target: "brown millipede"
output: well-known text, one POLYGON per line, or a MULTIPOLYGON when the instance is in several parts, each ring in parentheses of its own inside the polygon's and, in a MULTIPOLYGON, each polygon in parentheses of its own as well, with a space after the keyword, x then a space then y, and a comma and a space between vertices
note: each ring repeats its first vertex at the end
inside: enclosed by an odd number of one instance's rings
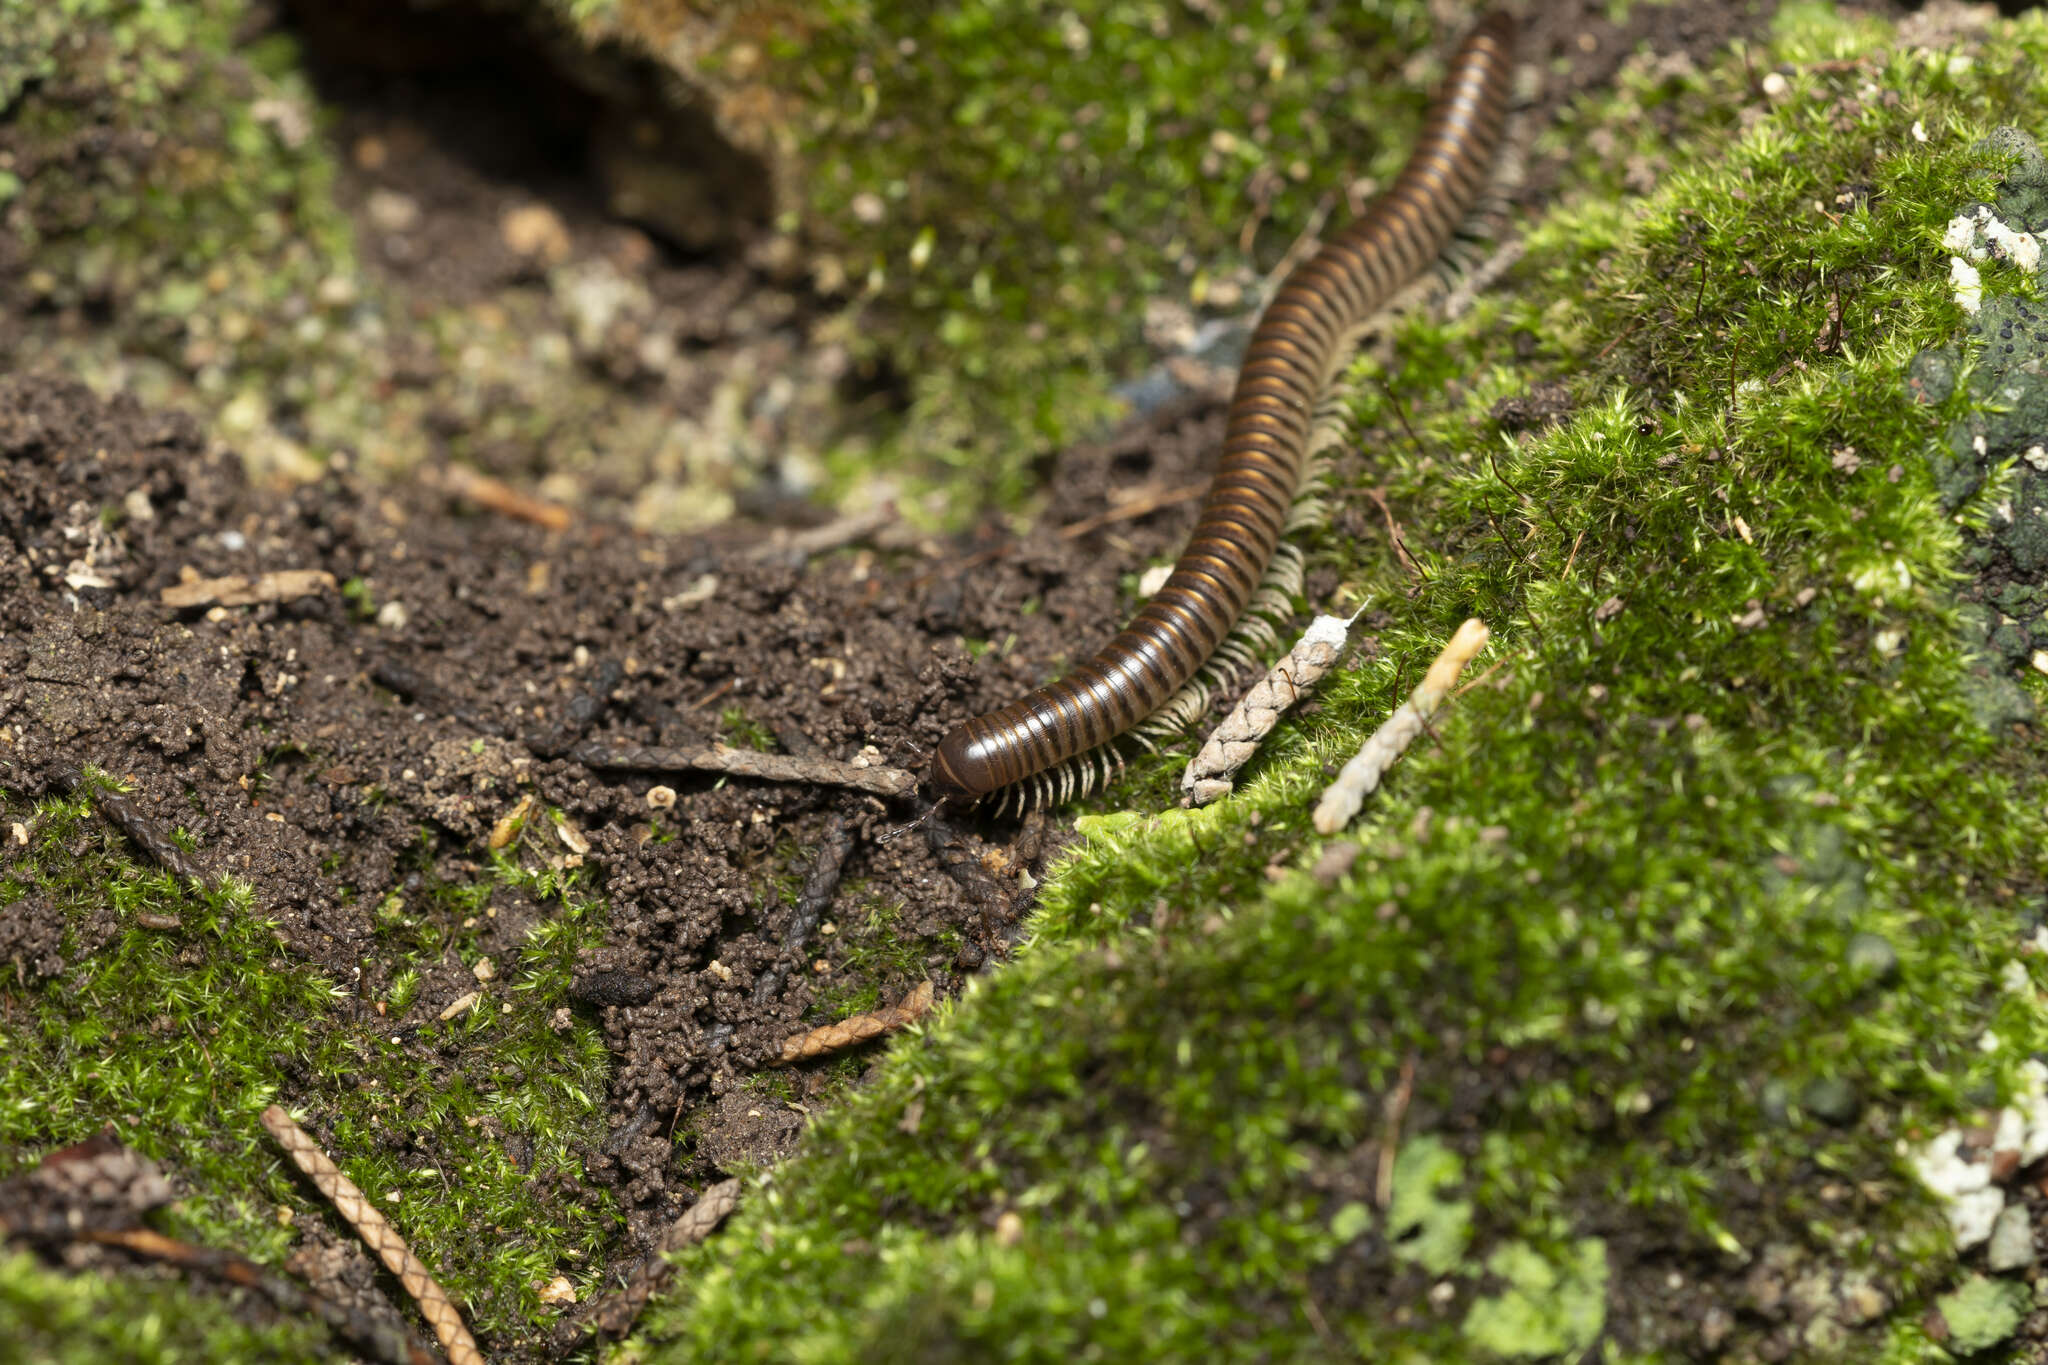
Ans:
POLYGON ((967 802, 1010 786, 1106 744, 1146 719, 1197 673, 1235 626, 1277 549, 1306 461, 1314 406, 1336 367, 1343 339, 1440 253, 1485 182, 1506 121, 1516 25, 1508 15, 1496 11, 1481 19, 1456 50, 1416 148, 1396 180, 1362 217, 1292 272, 1264 312, 1249 344, 1229 409, 1222 455, 1191 538, 1166 583, 1104 649, 1061 679, 952 730, 933 754, 932 782, 940 799, 967 802))

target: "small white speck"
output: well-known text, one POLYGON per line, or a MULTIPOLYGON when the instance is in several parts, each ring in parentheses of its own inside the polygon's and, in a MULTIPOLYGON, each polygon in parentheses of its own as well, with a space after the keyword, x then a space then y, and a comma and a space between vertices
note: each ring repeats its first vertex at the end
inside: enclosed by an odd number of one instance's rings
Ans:
POLYGON ((1924 123, 1916 120, 1911 129, 1912 135, 1916 142, 1926 143, 1929 139, 1924 123))

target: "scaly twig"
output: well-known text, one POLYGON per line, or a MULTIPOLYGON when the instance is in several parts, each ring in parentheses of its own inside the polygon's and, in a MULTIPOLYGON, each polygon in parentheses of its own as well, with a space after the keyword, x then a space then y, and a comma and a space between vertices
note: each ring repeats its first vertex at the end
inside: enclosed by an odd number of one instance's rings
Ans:
POLYGON ((306 1175, 413 1297, 453 1365, 484 1365, 484 1358, 447 1293, 381 1213, 281 1106, 271 1105, 259 1116, 263 1125, 300 1170, 306 1175))
POLYGON ((566 1346, 585 1330, 594 1330, 603 1336, 624 1336, 651 1297, 665 1287, 674 1274, 674 1265, 666 1256, 703 1241, 738 1207, 743 1183, 738 1179, 730 1179, 709 1187, 665 1232, 654 1254, 637 1265, 627 1283, 616 1293, 595 1303, 583 1316, 582 1323, 556 1333, 557 1342, 566 1346))
POLYGON ((897 1004, 871 1013, 862 1014, 785 1039, 778 1063, 786 1065, 841 1051, 911 1024, 931 1009, 935 990, 929 979, 921 982, 897 1004))
POLYGON ((916 791, 918 775, 902 769, 729 748, 721 744, 689 749, 662 747, 616 747, 590 741, 573 746, 565 756, 594 769, 658 772, 694 770, 723 773, 762 780, 845 787, 896 798, 916 791))
POLYGON ((317 1317, 339 1336, 384 1365, 439 1365, 438 1357, 399 1325, 380 1323, 318 1292, 309 1292, 237 1254, 173 1239, 143 1227, 121 1229, 81 1228, 76 1233, 77 1240, 119 1247, 132 1253, 212 1277, 264 1295, 280 1312, 317 1317))
POLYGON ((783 935, 782 950, 776 961, 756 979, 752 996, 753 1004, 765 1005, 777 995, 794 962, 800 959, 811 934, 815 931, 835 895, 854 842, 854 832, 844 814, 834 814, 826 827, 817 858, 808 874, 783 935))
POLYGON ((1479 619, 1473 617, 1462 624, 1407 700, 1377 729, 1324 792, 1313 814, 1313 825, 1319 833, 1331 836, 1348 825, 1391 765, 1418 736, 1456 682, 1465 665, 1485 646, 1491 632, 1479 619))
POLYGON ((1317 617, 1291 651, 1249 690, 1211 734, 1185 770, 1182 781, 1184 805, 1205 805, 1231 792, 1233 775, 1253 757, 1262 739, 1274 729, 1282 715, 1329 671, 1346 641, 1350 620, 1325 615, 1317 617))

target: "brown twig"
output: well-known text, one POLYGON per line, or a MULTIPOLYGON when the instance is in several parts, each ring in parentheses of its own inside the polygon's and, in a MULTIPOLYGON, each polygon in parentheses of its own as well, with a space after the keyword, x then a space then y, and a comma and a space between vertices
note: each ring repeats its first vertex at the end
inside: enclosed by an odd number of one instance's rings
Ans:
POLYGON ((603 712, 613 694, 624 680, 624 667, 618 660, 607 658, 599 662, 593 671, 590 685, 570 698, 561 717, 547 731, 528 740, 528 748, 541 757, 554 757, 564 752, 582 736, 603 712))
POLYGON ((66 768, 56 775, 57 785, 68 794, 83 792, 101 815, 122 832, 153 861, 176 877, 184 879, 203 889, 209 885, 209 878, 189 853, 177 844, 168 831, 141 811, 127 796, 109 786, 89 782, 80 769, 66 768))
POLYGON ((929 1011, 934 1000, 934 988, 929 979, 921 982, 897 1004, 871 1013, 855 1015, 841 1021, 785 1038, 778 1063, 785 1065, 817 1058, 850 1048, 913 1023, 929 1011))
POLYGON ((729 748, 721 744, 692 748, 611 746, 593 741, 573 746, 564 756, 595 769, 659 772, 691 770, 722 773, 761 780, 845 787, 888 797, 908 796, 916 790, 918 775, 902 769, 729 748))
POLYGON ((437 711, 479 732, 501 738, 510 738, 505 727, 459 703, 428 673, 396 658, 386 658, 378 662, 370 672, 371 680, 407 701, 429 710, 437 711))
POLYGON ((260 1293, 281 1312, 317 1317, 350 1344, 384 1365, 441 1365, 435 1354, 398 1323, 382 1323, 326 1295, 306 1290, 235 1253, 180 1241, 138 1226, 125 1229, 83 1228, 76 1231, 76 1240, 111 1246, 260 1293))
POLYGON ((562 531, 574 522, 574 514, 569 508, 525 494, 497 479, 463 465, 449 465, 440 475, 441 487, 452 495, 469 501, 504 516, 538 525, 553 531, 562 531))
POLYGON ((627 1333, 651 1297, 665 1287, 673 1276, 674 1266, 667 1255, 705 1240, 739 1205, 741 1180, 730 1179, 710 1187, 665 1232, 655 1253, 636 1266, 626 1284, 616 1293, 595 1302, 567 1332, 556 1332, 557 1343, 566 1347, 586 1329, 603 1335, 617 1337, 627 1333))
POLYGON ((281 1106, 273 1105, 264 1110, 259 1120, 302 1173, 306 1175, 413 1297, 453 1365, 484 1365, 484 1358, 447 1293, 378 1210, 281 1106))
POLYGON ((192 578, 160 590, 160 602, 176 610, 204 606, 242 606, 273 602, 287 602, 318 594, 336 592, 337 584, 332 574, 318 570, 280 570, 253 577, 231 576, 209 579, 192 578))
POLYGON ((1108 525, 1145 516, 1153 512, 1197 497, 1207 490, 1209 483, 1205 481, 1173 487, 1161 487, 1139 491, 1110 510, 1062 527, 1057 534, 1064 540, 1071 540, 1108 525))
POLYGON ((747 556, 754 561, 785 557, 807 559, 868 538, 897 520, 898 512, 894 502, 884 502, 874 508, 840 517, 815 527, 800 531, 776 530, 766 543, 754 548, 747 556))
POLYGON ((1417 1058, 1412 1050, 1403 1061, 1397 1085, 1387 1098, 1385 1136, 1380 1148, 1374 1199, 1383 1211, 1390 1206, 1393 1190, 1393 1179, 1401 1125, 1412 1097, 1417 1058))
POLYGON ((1386 523, 1390 539, 1405 570, 1413 577, 1419 578, 1423 576, 1418 564, 1414 560, 1407 549, 1399 524, 1394 518, 1383 490, 1376 488, 1364 490, 1381 510, 1386 523))

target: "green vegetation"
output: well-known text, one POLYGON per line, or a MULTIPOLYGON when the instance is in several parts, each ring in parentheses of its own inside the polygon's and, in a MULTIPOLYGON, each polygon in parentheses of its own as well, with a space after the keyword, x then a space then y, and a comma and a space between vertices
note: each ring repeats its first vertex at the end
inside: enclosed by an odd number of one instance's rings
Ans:
MULTIPOLYGON (((1286 728, 1232 800, 1197 813, 1168 809, 1169 758, 1103 801, 1163 814, 1099 814, 1047 887, 1028 951, 892 1056, 876 1084, 827 1117, 722 1237, 685 1255, 679 1292, 648 1332, 653 1359, 1301 1359, 1335 1352, 1402 1361, 1565 1350, 1618 1329, 1644 1359, 1690 1349, 1698 1324, 1663 1314, 1670 1264, 1631 1259, 1612 1238, 1678 1247, 1688 1296, 1737 1310, 1754 1265, 1821 1288, 1773 1330, 1822 1358, 1946 1359, 1914 1323, 1951 1274, 1946 1225, 1899 1165, 1895 1145, 1991 1104, 2048 1036, 2038 961, 2019 952, 2044 873, 2040 758, 2009 726, 2048 695, 1976 654, 1953 599, 1969 536, 1992 525, 2008 482, 1941 504, 1926 452, 1983 407, 1967 386, 1922 403, 1908 363, 1961 329, 1941 240, 1948 219, 2012 162, 1979 139, 2048 99, 2048 23, 2008 25, 1972 60, 1885 50, 1886 30, 1805 5, 1782 12, 1771 52, 1700 73, 1637 74, 1579 116, 1684 165, 1638 206, 1593 187, 1535 227, 1519 274, 1459 323, 1409 325, 1390 384, 1418 438, 1409 443, 1376 385, 1362 384, 1356 419, 1422 571, 1410 581, 1378 546, 1327 547, 1387 616, 1374 657, 1327 686, 1319 714, 1286 728), (1398 701, 1465 614, 1496 629, 1469 690, 1366 809, 1348 864, 1307 832, 1307 810, 1326 775, 1398 701), (1566 383, 1577 410, 1557 429, 1504 439, 1486 413, 1546 379, 1566 383), (1656 106, 1714 111, 1698 142, 1656 147, 1656 106), (1407 1090, 1389 1209, 1376 1199, 1390 1096, 1407 1090), (1748 74, 1781 63, 1790 81, 1766 110, 1748 74), (1897 1328, 1872 1321, 1857 1287, 1875 1284, 1897 1328)), ((1957 1301, 1976 1345, 2012 1330, 2012 1291, 1993 1285, 1957 1301)), ((2034 288, 2016 267, 1988 265, 1987 296, 2034 288)))
MULTIPOLYGON (((396 965, 383 1016, 334 1026, 348 988, 281 957, 272 927, 254 915, 246 886, 193 894, 165 875, 137 872, 121 840, 74 799, 27 811, 0 794, 0 813, 32 823, 33 852, 0 870, 0 904, 39 898, 68 925, 65 973, 46 982, 8 968, 0 984, 9 1008, 0 1078, 0 1175, 113 1124, 117 1137, 181 1175, 191 1191, 168 1210, 164 1231, 280 1265, 295 1235, 279 1215, 331 1217, 276 1153, 256 1122, 262 1108, 283 1098, 361 1187, 390 1211, 482 1330, 515 1336, 553 1318, 538 1292, 559 1274, 584 1287, 595 1273, 589 1257, 614 1230, 615 1216, 605 1201, 563 1204, 546 1185, 549 1171, 575 1172, 575 1150, 600 1138, 607 1057, 599 1034, 583 1019, 553 1028, 576 951, 602 927, 574 872, 561 882, 503 859, 472 883, 438 884, 426 869, 416 897, 395 896, 380 912, 376 961, 396 965), (509 890, 558 901, 527 936, 516 960, 497 962, 476 1006, 446 1022, 435 1018, 445 1001, 406 1011, 421 978, 454 954, 473 969, 493 895, 509 890), (140 913, 177 914, 182 926, 171 933, 136 923, 140 913)), ((57 1293, 27 1328, 54 1333, 79 1313, 131 1315, 126 1325, 100 1327, 109 1358, 241 1359, 270 1336, 227 1324, 204 1352, 181 1347, 204 1323, 227 1320, 209 1306, 190 1319, 169 1309, 196 1291, 116 1285, 57 1293)), ((15 1261, 0 1271, 0 1296, 31 1297, 49 1277, 15 1261)))
POLYGON ((766 44, 772 68, 810 114, 799 138, 807 165, 801 221, 825 247, 824 273, 843 276, 863 295, 848 332, 907 382, 913 398, 900 458, 950 467, 1004 506, 1031 492, 1031 458, 1106 418, 1108 382, 1131 369, 1148 301, 1169 300, 1233 315, 1250 305, 1256 266, 1271 267, 1332 196, 1361 177, 1390 179, 1420 124, 1429 72, 1401 64, 1441 40, 1423 3, 1362 6, 1291 0, 1254 7, 1168 3, 982 3, 936 8, 887 0, 836 0, 810 6, 766 44))
MULTIPOLYGON (((1821 1289, 1773 1330, 1821 1358, 1941 1360, 1920 1315, 1937 1306, 1956 1350, 2002 1341, 2025 1307, 2007 1280, 1957 1278, 1942 1217, 1901 1171, 1896 1146, 1996 1102, 2047 1036, 2041 961, 2018 950, 2043 908, 2042 757, 2010 728, 2048 698, 1994 643, 2008 621, 1959 610, 1953 594, 2023 478, 2013 466, 1939 480, 1928 453, 1995 416, 1979 386, 1915 384, 1912 362, 1963 329, 1947 283, 1946 220, 2013 161, 1978 140, 2048 101, 2048 22, 2015 21, 1970 61, 1887 49, 1887 29, 1803 5, 1783 10, 1771 49, 1700 72, 1638 65, 1549 136, 1589 145, 1571 196, 1531 231, 1527 261, 1464 320, 1407 324, 1385 389, 1361 382, 1354 420, 1422 572, 1409 580, 1379 540, 1318 548, 1386 617, 1374 651, 1277 737, 1230 801, 1196 813, 1172 809, 1172 759, 1145 762, 1086 817, 1019 958, 914 1034, 685 1267, 641 1345, 651 1359, 1448 1359, 1568 1351, 1607 1334, 1613 1360, 1681 1354, 1699 1324, 1664 1314, 1672 1268, 1638 1249, 1674 1247, 1689 1303, 1737 1305, 1753 1266, 1821 1289), (1479 613, 1496 631, 1473 681, 1340 842, 1310 835, 1305 813, 1327 774, 1402 697, 1460 618, 1479 613), (1540 379, 1564 382, 1576 409, 1557 429, 1506 437, 1486 414, 1540 379), (1640 202, 1622 195, 1616 151, 1683 167, 1640 202), (1767 108, 1751 79, 1778 64, 1790 80, 1767 108), (1880 1287, 1881 1320, 1860 1311, 1854 1284, 1880 1287)), ((499 863, 475 881, 395 896, 377 909, 387 1019, 318 1034, 343 985, 284 959, 242 889, 197 896, 141 871, 77 801, 27 810, 38 848, 6 865, 0 898, 46 897, 86 950, 54 981, 7 975, 0 1174, 114 1120, 119 1135, 191 1180, 164 1229, 278 1263, 289 1239, 274 1210, 325 1218, 257 1135, 254 1114, 284 1092, 367 1191, 386 1199, 483 1329, 515 1336, 539 1320, 537 1289, 610 1232, 611 1209, 540 1204, 531 1190, 598 1131, 605 1056, 589 1026, 550 1027, 575 949, 599 928, 582 890, 499 863), (494 888, 560 900, 474 1010, 442 1023, 420 1001, 450 951, 471 967, 494 888), (178 914, 177 937, 136 925, 141 910, 178 914), (512 1167, 504 1134, 530 1139, 532 1161, 512 1167)), ((1357 163, 1378 174, 1404 149, 1424 82, 1406 79, 1307 125, 1298 112, 1339 58, 1283 7, 1287 60, 1263 124, 1160 130, 1224 79, 1200 41, 1153 49, 1118 95, 1147 110, 1143 158, 1118 152, 1130 122, 1079 119, 1081 62, 1007 30, 934 28, 919 40, 988 46, 971 86, 920 94, 932 62, 903 51, 825 97, 876 96, 873 116, 818 132, 876 143, 843 183, 816 186, 820 214, 873 186, 888 224, 847 267, 880 269, 872 316, 936 320, 926 339, 877 342, 918 383, 922 440, 1015 456, 1065 430, 1128 351, 1135 306, 1189 271, 1226 277, 1256 164, 1304 148, 1316 175, 1281 174, 1253 249, 1262 255, 1306 220, 1335 141, 1366 121, 1385 134, 1357 163), (997 94, 953 131, 971 156, 1060 145, 1144 227, 1105 265, 1087 190, 1014 199, 998 224, 901 167, 941 161, 931 148, 883 135, 986 88, 997 94), (1027 304, 1056 275, 1076 292, 1027 304)), ((18 1256, 0 1261, 0 1314, 81 1360, 291 1357, 315 1338, 300 1326, 252 1327, 185 1286, 60 1276, 18 1256)), ((150 6, 121 78, 174 90, 150 6)), ((1150 29, 1082 20, 1089 52, 1135 61, 1150 29)), ((30 86, 45 60, 32 43, 0 47, 0 94, 30 86)), ((49 248, 58 290, 82 288, 82 236, 49 248)), ((840 929, 878 962, 894 906, 840 929)), ((78 4, 68 19, 118 35, 137 8, 78 4)), ((1422 37, 1407 22, 1347 40, 1403 53, 1422 37)), ((1987 296, 2037 291, 2013 266, 1989 264, 1987 296)), ((857 73, 860 50, 821 31, 828 68, 857 73)), ((0 7, 0 35, 33 31, 34 6, 0 7)), ((2043 603, 2007 594, 1999 612, 2037 621, 2043 603)))

